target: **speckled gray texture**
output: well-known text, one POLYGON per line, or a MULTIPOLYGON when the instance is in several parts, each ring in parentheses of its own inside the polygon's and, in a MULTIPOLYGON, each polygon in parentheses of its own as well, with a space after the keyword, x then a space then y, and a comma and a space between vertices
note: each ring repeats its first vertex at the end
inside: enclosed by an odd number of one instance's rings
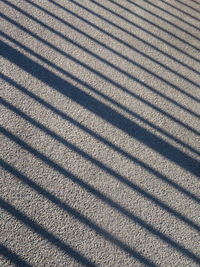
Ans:
POLYGON ((0 217, 0 266, 6 267, 11 266, 69 266, 137 267, 142 266, 177 267, 200 266, 200 162, 200 125, 199 121, 200 109, 200 0, 172 0, 123 0, 59 0, 2 0, 0 4, 2 37, 0 45, 1 59, 1 140, 0 217))

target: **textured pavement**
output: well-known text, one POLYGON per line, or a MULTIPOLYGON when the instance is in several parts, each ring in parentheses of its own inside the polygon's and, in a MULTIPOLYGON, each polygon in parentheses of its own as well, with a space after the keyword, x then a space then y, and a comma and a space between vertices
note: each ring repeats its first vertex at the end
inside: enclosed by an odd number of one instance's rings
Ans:
POLYGON ((14 266, 70 266, 136 267, 143 266, 176 267, 189 267, 200 266, 200 121, 200 0, 194 0, 59 0, 0 0, 1 34, 0 50, 1 56, 1 110, 0 115, 1 125, 1 139, 0 216, 0 267, 14 266))

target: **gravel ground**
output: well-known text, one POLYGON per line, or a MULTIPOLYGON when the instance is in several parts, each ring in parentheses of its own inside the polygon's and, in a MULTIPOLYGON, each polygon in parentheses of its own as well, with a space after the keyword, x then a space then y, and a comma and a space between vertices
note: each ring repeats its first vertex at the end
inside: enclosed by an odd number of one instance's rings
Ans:
POLYGON ((0 222, 0 267, 15 266, 70 266, 137 267, 141 266, 178 267, 191 267, 200 266, 200 182, 200 122, 200 0, 194 0, 73 0, 2 0, 0 4, 1 30, 0 50, 1 54, 1 135, 0 222))

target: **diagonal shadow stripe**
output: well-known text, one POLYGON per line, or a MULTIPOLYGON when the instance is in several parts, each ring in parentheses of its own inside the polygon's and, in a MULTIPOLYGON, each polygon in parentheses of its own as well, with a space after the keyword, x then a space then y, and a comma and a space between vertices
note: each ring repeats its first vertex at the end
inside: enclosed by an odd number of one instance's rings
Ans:
MULTIPOLYGON (((85 7, 78 3, 76 3, 76 5, 96 17, 115 27, 123 32, 124 32, 129 35, 155 50, 176 62, 180 64, 194 72, 198 74, 200 74, 200 72, 195 69, 184 62, 174 57, 170 54, 164 51, 138 36, 124 28, 118 25, 99 14, 85 7)), ((47 0, 51 3, 70 14, 74 16, 96 29, 100 31, 114 39, 120 42, 129 48, 133 50, 150 59, 152 57, 150 57, 144 53, 139 50, 137 51, 135 47, 134 47, 122 40, 108 32, 104 29, 92 23, 88 20, 75 13, 71 10, 68 9, 57 3, 52 0, 47 0)), ((163 42, 169 46, 175 49, 178 49, 178 51, 197 62, 200 63, 200 62, 197 58, 193 58, 192 55, 188 54, 184 51, 162 39, 158 36, 155 37, 153 33, 150 32, 138 25, 133 22, 132 21, 133 26, 149 34, 163 42)), ((157 62, 158 65, 161 62, 157 62)), ((152 60, 156 60, 154 59, 152 58, 152 60)), ((26 1, 28 0, 23 0, 26 1)))
MULTIPOLYGON (((165 22, 166 23, 170 24, 172 26, 188 35, 197 40, 200 41, 200 38, 191 33, 175 24, 171 22, 157 14, 155 15, 154 13, 143 7, 142 7, 136 3, 133 2, 128 0, 124 0, 130 3, 135 6, 136 6, 152 15, 157 17, 159 19, 165 22)), ((124 6, 118 3, 113 0, 106 0, 108 1, 132 14, 132 11, 124 6)), ((149 3, 148 0, 147 2, 149 3)), ((165 30, 164 27, 163 29, 165 30)), ((135 12, 134 13, 135 15, 135 12)))
MULTIPOLYGON (((60 208, 69 213, 77 219, 81 221, 82 223, 82 216, 78 216, 80 215, 75 210, 70 207, 65 203, 51 193, 46 190, 26 176, 13 167, 3 160, 0 159, 0 166, 1 166, 7 171, 13 175, 22 182, 30 187, 40 195, 41 195, 60 208)), ((96 231, 101 235, 104 233, 107 234, 103 237, 106 237, 110 235, 108 232, 104 231, 98 231, 99 226, 98 225, 96 230, 96 227, 92 228, 92 229, 96 231)), ((146 263, 144 262, 143 261, 144 257, 137 253, 138 258, 141 262, 146 263)), ((89 223, 90 229, 91 227, 89 223)), ((91 225, 93 224, 92 222, 91 225)), ((152 265, 147 265, 150 266, 152 265)))
POLYGON ((199 177, 199 170, 200 166, 199 162, 170 144, 163 140, 159 137, 133 122, 108 106, 104 104, 78 88, 67 82, 55 74, 16 50, 9 45, 3 42, 0 42, 1 46, 1 50, 0 52, 6 59, 15 64, 25 71, 46 84, 57 91, 68 97, 78 104, 95 114, 106 121, 129 135, 148 147, 165 157, 187 171, 199 177))
POLYGON ((195 20, 199 21, 200 23, 200 19, 183 10, 171 4, 170 3, 163 0, 158 0, 161 2, 162 2, 167 5, 180 12, 190 17, 195 20))
POLYGON ((185 188, 174 182, 167 177, 160 173, 156 170, 151 167, 147 164, 141 161, 137 158, 128 153, 106 139, 100 135, 91 130, 68 115, 50 104, 45 101, 36 95, 20 85, 15 82, 6 76, 0 73, 0 77, 13 86, 21 92, 30 97, 40 104, 44 106, 46 108, 59 116, 63 119, 67 121, 93 137, 110 148, 139 165, 147 171, 162 181, 170 185, 193 200, 194 201, 198 203, 200 203, 200 201, 199 197, 187 190, 185 188))
MULTIPOLYGON (((40 41, 51 48, 65 57, 71 60, 97 75, 101 78, 112 84, 118 88, 132 97, 133 97, 157 111, 188 130, 196 134, 196 135, 200 135, 199 131, 198 131, 192 127, 184 123, 172 115, 146 100, 141 97, 135 93, 122 86, 116 82, 112 80, 107 76, 95 70, 86 64, 71 56, 71 55, 64 52, 39 36, 31 32, 24 27, 16 23, 16 22, 0 13, 0 17, 4 18, 25 32, 29 34, 36 39, 40 41)), ((150 86, 148 84, 141 81, 134 77, 134 81, 138 82, 141 85, 156 93, 157 94, 162 96, 175 105, 187 112, 198 118, 199 118, 199 115, 182 105, 164 95, 150 86)), ((108 97, 104 95, 85 82, 76 77, 72 74, 63 70, 62 68, 58 67, 54 64, 54 68, 59 69, 59 71, 63 73, 83 85, 97 94, 102 96, 103 98, 107 98, 108 100, 108 97)), ((120 104, 115 101, 115 105, 119 106, 120 105, 122 109, 126 109, 120 104)), ((107 64, 114 66, 108 62, 107 64)), ((5 35, 6 34, 2 33, 1 34, 5 36, 5 35)), ((42 59, 42 56, 40 56, 40 59, 42 59)), ((52 66, 52 63, 48 63, 49 65, 51 64, 52 66)), ((105 60, 102 59, 103 63, 105 60)), ((11 40, 11 37, 8 38, 11 40)), ((111 101, 114 103, 114 100, 111 101)), ((17 43, 17 41, 13 42, 17 43)), ((36 55, 35 51, 34 54, 36 55)), ((48 62, 48 60, 45 61, 48 62)), ((128 110, 127 107, 126 110, 128 110)), ((18 44, 19 46, 19 41, 18 44)))
MULTIPOLYGON (((88 8, 87 8, 79 3, 73 1, 73 4, 77 5, 77 6, 93 15, 118 28, 133 36, 133 37, 153 48, 161 53, 165 54, 166 55, 170 58, 172 58, 173 57, 169 54, 161 50, 155 46, 143 39, 139 37, 133 33, 129 32, 124 28, 122 28, 118 25, 110 21, 92 10, 88 8)), ((185 51, 169 42, 157 35, 144 28, 140 25, 133 22, 134 21, 129 21, 128 23, 133 26, 146 33, 147 33, 163 43, 168 45, 170 47, 185 55, 196 62, 200 63, 200 60, 189 54, 185 51)), ((67 8, 60 5, 53 0, 47 0, 50 2, 57 6, 58 6, 64 10, 65 10, 70 13, 70 12, 74 13, 72 11, 67 9, 67 8)), ((186 66, 187 66, 184 62, 180 61, 181 62, 186 66)), ((179 60, 177 58, 177 60, 174 58, 175 61, 179 60)), ((123 15, 122 18, 123 19, 124 19, 123 15)), ((78 17, 77 13, 76 16, 78 17)), ((96 24, 95 27, 97 27, 96 24)))
POLYGON ((85 159, 104 171, 116 179, 132 189, 157 205, 166 211, 185 223, 194 229, 198 231, 200 231, 200 226, 189 219, 187 217, 176 211, 156 197, 150 193, 147 192, 140 187, 133 183, 125 177, 124 177, 111 168, 96 159, 89 154, 80 149, 76 146, 69 142, 65 139, 54 132, 47 128, 42 124, 40 123, 9 103, 5 100, 1 98, 0 99, 0 104, 2 105, 16 114, 46 134, 50 136, 57 141, 67 147, 81 156, 85 159))
POLYGON ((196 3, 194 4, 200 5, 200 2, 198 2, 195 0, 191 0, 189 1, 196 3))
MULTIPOLYGON (((45 13, 69 27, 86 37, 91 40, 100 45, 109 51, 122 58, 130 63, 135 66, 136 66, 159 80, 163 82, 169 86, 187 96, 195 101, 196 101, 200 102, 200 101, 190 94, 186 92, 180 88, 169 81, 165 79, 161 76, 144 67, 144 66, 134 61, 128 57, 118 52, 111 47, 94 38, 90 35, 82 31, 73 25, 64 20, 52 13, 34 3, 32 3, 28 0, 23 0, 30 4, 38 9, 42 10, 45 13)), ((181 78, 189 83, 190 83, 196 87, 200 88, 200 85, 197 83, 181 74, 167 66, 156 60, 152 57, 148 56, 147 55, 136 48, 134 48, 135 51, 146 58, 150 59, 153 62, 157 65, 161 66, 172 73, 175 74, 181 78)), ((115 37, 115 40, 120 40, 121 43, 123 41, 122 40, 114 36, 101 28, 97 27, 99 31, 103 32, 110 37, 115 37)), ((126 73, 121 69, 118 66, 118 71, 122 72, 130 78, 130 74, 126 73)), ((108 64, 108 61, 104 63, 108 64)), ((128 46, 127 44, 126 42, 126 46, 128 46)), ((89 24, 93 25, 92 23, 89 24)), ((200 72, 197 73, 200 74, 200 72)))
MULTIPOLYGON (((158 90, 157 90, 143 81, 140 80, 110 62, 94 53, 71 39, 65 36, 56 30, 42 22, 36 18, 28 14, 28 13, 14 5, 10 3, 8 4, 6 0, 2 0, 15 9, 32 20, 51 31, 66 41, 71 43, 80 49, 92 56, 108 65, 122 74, 126 76, 136 82, 143 85, 144 87, 170 102, 178 106, 182 109, 193 114, 196 114, 190 111, 184 106, 179 103, 173 99, 165 95, 158 90)), ((195 101, 200 102, 200 100, 196 98, 190 94, 186 92, 177 86, 166 80, 160 76, 152 72, 140 64, 135 62, 127 57, 124 56, 122 57, 126 60, 150 74, 154 76, 160 80, 174 89, 182 93, 191 98, 195 101)), ((47 41, 44 40, 35 34, 34 34, 26 28, 10 18, 0 13, 0 16, 11 23, 12 23, 17 27, 28 33, 41 41, 51 47, 53 47, 53 45, 47 41)), ((181 75, 183 79, 197 87, 200 88, 200 85, 181 75)), ((86 68, 93 72, 93 68, 91 68, 83 62, 78 62, 86 68)), ((104 75, 100 74, 99 72, 95 71, 96 74, 101 75, 104 79, 111 80, 104 75)), ((103 46, 111 51, 109 47, 98 41, 99 44, 103 46)), ((121 54, 112 49, 112 52, 116 54, 122 58, 121 54)), ((68 55, 72 60, 76 61, 78 60, 72 57, 73 56, 68 55)), ((59 49, 54 47, 53 49, 58 51, 59 49)), ((173 74, 176 71, 172 70, 173 74)), ((93 41, 97 42, 95 38, 93 41)), ((82 34, 86 35, 83 31, 82 34)), ((60 52, 64 55, 63 51, 60 52)), ((164 65, 165 69, 167 67, 164 65)), ((117 84, 118 88, 120 86, 117 84)), ((199 115, 196 116, 199 118, 199 115)), ((150 59, 153 60, 153 58, 150 59)), ((161 63, 158 64, 161 65, 161 63)))
MULTIPOLYGON (((44 197, 63 210, 88 227, 110 242, 114 244, 121 249, 144 264, 148 266, 156 267, 157 265, 139 253, 135 250, 131 248, 123 242, 118 239, 113 235, 108 232, 73 208, 58 198, 24 175, 18 171, 10 165, 4 161, 0 159, 0 164, 4 169, 12 174, 16 177, 21 181, 32 188, 36 192, 44 197)), ((44 229, 44 233, 42 236, 47 239, 51 242, 54 241, 55 237, 49 236, 49 234, 46 230, 28 218, 24 214, 22 217, 23 222, 29 226, 35 231, 41 233, 43 229, 44 229), (25 216, 25 220, 23 220, 24 216, 25 216)), ((3 207, 8 205, 3 200, 3 207)), ((94 265, 85 265, 88 266, 97 266, 93 264, 94 265)), ((21 216, 17 216, 19 220, 21 216)), ((0 207, 1 205, 1 198, 0 200, 0 207)), ((11 213, 14 214, 16 213, 11 213)))
POLYGON ((43 227, 20 211, 6 201, 4 199, 0 198, 0 208, 4 209, 5 211, 9 213, 21 222, 39 235, 43 238, 46 239, 55 246, 57 247, 61 250, 66 254, 73 258, 77 261, 86 266, 95 267, 97 266, 89 260, 67 244, 62 241, 51 233, 50 233, 43 227))
MULTIPOLYGON (((0 127, 2 134, 29 152, 49 166, 75 183, 78 184, 90 193, 92 193, 97 198, 104 202, 108 205, 116 209, 128 217, 136 223, 141 226, 146 230, 171 246, 184 255, 196 262, 200 264, 200 258, 192 252, 187 249, 183 246, 161 232, 148 223, 143 220, 142 219, 126 210, 117 203, 93 187, 89 185, 79 178, 72 173, 62 167, 55 162, 48 158, 44 155, 13 134, 9 131, 2 127, 0 127)), ((116 239, 113 243, 117 244, 121 248, 128 253, 133 256, 135 252, 130 249, 127 245, 116 239)), ((90 222, 87 218, 82 216, 81 221, 85 223, 89 226, 91 226, 90 222)), ((103 236, 108 236, 107 231, 103 236)), ((97 229, 101 231, 103 229, 97 229)), ((80 216, 80 214, 77 215, 80 216)))
POLYGON ((200 10, 197 9, 179 0, 176 0, 176 2, 178 2, 183 5, 193 10, 198 13, 200 13, 200 10))
POLYGON ((25 260, 15 253, 2 244, 0 244, 0 255, 2 255, 6 258, 11 262, 15 264, 15 266, 22 267, 29 267, 33 266, 31 265, 25 261, 25 260))
MULTIPOLYGON (((133 15, 139 18, 153 26, 157 28, 163 32, 168 34, 169 35, 185 44, 194 49, 198 51, 200 51, 200 48, 196 46, 193 45, 182 38, 165 29, 164 29, 160 26, 141 16, 134 12, 129 10, 130 9, 126 9, 126 11, 127 11, 133 15)), ((91 0, 89 1, 95 4, 108 11, 114 15, 119 17, 123 19, 123 20, 127 22, 132 22, 126 18, 125 18, 109 8, 102 5, 94 0, 91 0)), ((77 1, 71 0, 68 1, 75 2, 77 1)), ((110 2, 113 0, 109 0, 110 2)))
MULTIPOLYGON (((147 3, 152 6, 156 8, 157 9, 158 9, 167 14, 168 14, 173 17, 177 19, 190 26, 199 31, 200 29, 200 28, 193 24, 185 20, 181 17, 177 16, 179 14, 176 14, 176 15, 170 12, 166 9, 163 8, 159 6, 154 3, 151 2, 147 0, 141 0, 146 3, 147 3)), ((125 0, 128 2, 132 4, 132 5, 136 5, 136 3, 132 1, 128 0, 125 0)), ((158 15, 154 13, 152 12, 151 12, 153 16, 153 13, 156 17, 158 15)), ((137 5, 138 6, 143 9, 144 9, 143 7, 138 5, 138 2, 137 5)), ((148 9, 145 9, 145 11, 148 11, 148 9)), ((178 25, 174 24, 176 28, 176 26, 178 25)), ((169 21, 168 22, 169 24, 169 21)))
MULTIPOLYGON (((160 127, 152 123, 138 114, 134 112, 125 106, 116 101, 112 99, 106 95, 100 92, 88 85, 87 84, 87 88, 91 90, 108 101, 129 114, 138 119, 142 122, 146 124, 163 134, 177 143, 186 148, 197 155, 200 155, 200 152, 195 149, 172 135, 160 127)), ((50 66, 64 74, 71 77, 72 79, 72 75, 71 75, 63 69, 54 64, 42 56, 38 54, 29 48, 28 48, 17 41, 6 34, 0 31, 0 34, 7 39, 27 52, 33 55, 50 66)), ((73 78, 74 80, 74 75, 73 78)))

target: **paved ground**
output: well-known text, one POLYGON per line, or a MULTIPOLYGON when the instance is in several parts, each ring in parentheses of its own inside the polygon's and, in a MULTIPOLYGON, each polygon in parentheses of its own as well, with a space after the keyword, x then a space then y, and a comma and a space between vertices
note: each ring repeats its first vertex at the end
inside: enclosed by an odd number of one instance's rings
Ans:
POLYGON ((106 266, 135 267, 139 266, 188 267, 200 266, 200 179, 200 141, 199 137, 200 129, 199 117, 200 111, 200 0, 100 0, 31 0, 2 0, 0 4, 2 39, 0 47, 1 55, 1 110, 0 117, 2 126, 1 153, 0 204, 1 208, 0 225, 0 266, 106 266))

